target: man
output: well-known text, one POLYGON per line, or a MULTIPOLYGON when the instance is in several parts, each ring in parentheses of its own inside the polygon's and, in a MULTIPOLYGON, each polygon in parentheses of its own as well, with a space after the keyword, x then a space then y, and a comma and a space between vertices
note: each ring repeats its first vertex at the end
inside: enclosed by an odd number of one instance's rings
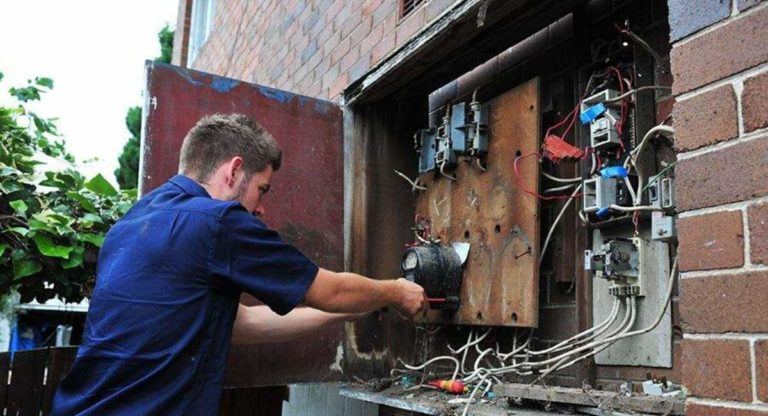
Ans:
POLYGON ((426 309, 427 301, 422 287, 405 280, 375 280, 351 273, 337 273, 320 268, 257 219, 265 213, 263 200, 274 172, 280 168, 281 153, 274 139, 257 124, 241 115, 214 115, 202 119, 187 134, 181 150, 179 174, 144 197, 109 230, 99 255, 96 283, 77 360, 55 394, 53 414, 60 415, 155 415, 217 414, 230 339, 267 342, 289 339, 325 324, 392 305, 410 316, 426 309), (264 312, 263 308, 238 305, 241 292, 249 293, 281 316, 264 312), (309 307, 287 314, 301 303, 309 307), (232 330, 236 314, 239 319, 234 336, 232 330))

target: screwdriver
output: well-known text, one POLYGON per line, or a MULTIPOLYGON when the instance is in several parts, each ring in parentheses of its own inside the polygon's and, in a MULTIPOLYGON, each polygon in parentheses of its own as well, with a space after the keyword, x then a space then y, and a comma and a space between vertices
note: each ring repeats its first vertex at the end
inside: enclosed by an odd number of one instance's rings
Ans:
POLYGON ((460 380, 438 379, 439 380, 434 380, 427 383, 429 385, 452 394, 463 394, 468 390, 464 383, 460 380))

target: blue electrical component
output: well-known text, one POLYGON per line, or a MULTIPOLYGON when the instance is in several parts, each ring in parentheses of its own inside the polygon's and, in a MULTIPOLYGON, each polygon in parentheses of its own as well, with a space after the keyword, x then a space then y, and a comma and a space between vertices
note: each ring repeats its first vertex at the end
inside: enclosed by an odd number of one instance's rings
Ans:
POLYGON ((603 207, 605 208, 601 208, 596 212, 596 216, 601 219, 607 216, 609 212, 609 208, 607 207, 603 207))
POLYGON ((625 167, 621 166, 610 166, 600 170, 600 175, 604 178, 624 178, 628 176, 628 171, 625 167))
POLYGON ((581 112, 580 119, 581 123, 585 125, 588 124, 604 113, 605 113, 606 109, 605 105, 603 103, 599 103, 592 106, 581 112))

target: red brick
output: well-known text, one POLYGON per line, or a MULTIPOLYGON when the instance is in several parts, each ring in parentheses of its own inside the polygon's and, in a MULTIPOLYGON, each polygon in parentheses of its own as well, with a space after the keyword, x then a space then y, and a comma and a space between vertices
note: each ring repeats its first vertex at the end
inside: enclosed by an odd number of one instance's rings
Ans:
POLYGON ((765 203, 752 206, 748 209, 748 218, 751 252, 751 262, 754 264, 768 264, 768 203, 765 203))
POLYGON ((362 15, 365 17, 372 16, 377 8, 386 0, 366 0, 362 6, 362 15))
POLYGON ((683 151, 695 149, 704 146, 731 139, 738 136, 738 119, 735 93, 731 85, 726 85, 713 90, 675 103, 673 112, 675 125, 677 132, 675 143, 676 148, 683 151))
POLYGON ((354 30, 350 33, 349 37, 352 45, 359 45, 368 33, 370 33, 372 26, 372 19, 369 17, 367 17, 362 20, 354 30))
POLYGON ((768 72, 766 72, 747 79, 744 83, 744 88, 742 98, 743 115, 745 127, 745 131, 748 132, 768 126, 768 72))
POLYGON ((391 53, 395 48, 395 33, 391 33, 386 36, 375 46, 371 52, 371 59, 372 65, 375 65, 381 61, 385 57, 391 53))
POLYGON ((757 386, 757 399, 764 402, 768 402, 768 340, 760 340, 755 342, 755 363, 756 373, 755 377, 757 386))
POLYGON ((717 269, 739 267, 743 265, 744 256, 743 241, 742 215, 741 211, 727 211, 678 219, 678 227, 680 246, 680 254, 679 267, 683 271, 717 269))
POLYGON ((656 115, 656 123, 659 124, 663 123, 672 113, 675 102, 674 98, 671 97, 657 102, 656 105, 657 110, 656 115))
POLYGON ((713 406, 688 402, 686 409, 686 416, 764 416, 768 415, 768 408, 764 411, 730 408, 725 404, 722 406, 713 406))
POLYGON ((371 51, 382 39, 384 35, 384 25, 380 24, 372 29, 360 43, 360 49, 361 55, 371 51))
POLYGON ((344 72, 351 68, 352 66, 356 64, 360 56, 359 51, 359 47, 353 47, 339 62, 339 66, 340 72, 344 72))
POLYGON ((398 46, 403 44, 412 38, 425 24, 425 19, 426 13, 424 7, 419 7, 400 21, 396 29, 396 42, 398 46))
POLYGON ((683 343, 681 363, 682 367, 683 383, 690 391, 693 396, 738 401, 752 401, 751 364, 749 342, 744 340, 697 340, 685 339, 683 343))
POLYGON ((674 46, 671 52, 672 73, 674 77, 673 90, 675 94, 679 94, 739 72, 768 61, 768 50, 765 46, 768 42, 768 8, 762 8, 746 16, 734 19, 728 22, 723 26, 686 42, 674 46))
POLYGON ((456 1, 454 0, 430 0, 426 6, 426 22, 430 22, 442 13, 451 5, 456 1))
MULTIPOLYGON (((374 11, 373 16, 373 26, 376 26, 380 23, 391 17, 397 18, 398 8, 398 1, 386 0, 374 11)), ((394 29, 393 25, 390 29, 394 29)))
POLYGON ((726 274, 708 277, 685 278, 680 281, 681 287, 681 296, 680 306, 683 324, 686 332, 720 333, 727 332, 768 332, 768 314, 761 305, 768 305, 768 272, 763 271, 739 274, 726 274))
POLYGON ((350 50, 351 46, 351 42, 349 38, 343 38, 340 42, 331 52, 330 57, 330 61, 331 65, 333 65, 343 58, 350 50))
POLYGON ((329 86, 328 97, 330 99, 334 99, 342 93, 349 83, 348 80, 348 73, 344 72, 329 86))
POLYGON ((678 209, 683 211, 731 203, 762 196, 768 194, 768 161, 768 133, 748 141, 680 161, 676 166, 677 184, 677 201, 678 209))
POLYGON ((743 11, 747 9, 755 6, 761 3, 766 0, 737 0, 738 2, 738 7, 740 11, 743 11))

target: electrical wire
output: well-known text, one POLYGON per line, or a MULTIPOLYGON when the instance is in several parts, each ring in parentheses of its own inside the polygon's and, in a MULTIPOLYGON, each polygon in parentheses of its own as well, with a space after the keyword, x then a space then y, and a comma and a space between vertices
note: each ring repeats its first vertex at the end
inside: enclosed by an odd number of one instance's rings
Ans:
POLYGON ((617 29, 622 33, 638 44, 650 54, 657 62, 663 69, 668 70, 669 69, 660 54, 653 49, 648 43, 629 29, 623 29, 616 25, 617 29))
POLYGON ((545 254, 549 244, 551 238, 557 225, 563 216, 570 204, 579 193, 583 185, 579 183, 563 206, 560 212, 553 222, 553 223, 548 232, 543 245, 539 259, 539 265, 541 265, 545 254))
POLYGON ((662 90, 671 91, 671 87, 663 86, 649 85, 651 86, 641 86, 626 92, 618 96, 604 101, 604 104, 611 104, 622 100, 639 92, 647 90, 662 90))
POLYGON ((543 193, 559 192, 562 191, 569 190, 575 186, 577 186, 577 183, 574 183, 566 185, 550 188, 549 188, 543 191, 543 193))
POLYGON ((453 374, 452 379, 456 379, 458 375, 460 363, 455 357, 449 356, 439 356, 431 359, 420 365, 415 366, 406 364, 406 363, 399 359, 398 360, 406 369, 411 370, 417 371, 426 368, 430 364, 439 361, 449 360, 454 362, 456 366, 453 374))
POLYGON ((402 178, 408 182, 412 187, 412 191, 415 192, 418 190, 424 191, 428 189, 427 188, 421 185, 419 185, 419 181, 418 177, 415 181, 410 179, 408 176, 401 172, 397 170, 394 170, 394 173, 402 178))
POLYGON ((615 297, 609 317, 598 325, 588 329, 569 338, 547 349, 535 351, 536 350, 525 350, 526 353, 530 355, 542 355, 561 350, 562 348, 567 347, 570 343, 595 332, 607 326, 610 326, 618 314, 620 307, 620 300, 615 297))
POLYGON ((557 177, 546 172, 541 172, 542 176, 553 181, 557 182, 566 183, 570 183, 581 182, 583 178, 579 177, 567 178, 563 178, 557 177))

